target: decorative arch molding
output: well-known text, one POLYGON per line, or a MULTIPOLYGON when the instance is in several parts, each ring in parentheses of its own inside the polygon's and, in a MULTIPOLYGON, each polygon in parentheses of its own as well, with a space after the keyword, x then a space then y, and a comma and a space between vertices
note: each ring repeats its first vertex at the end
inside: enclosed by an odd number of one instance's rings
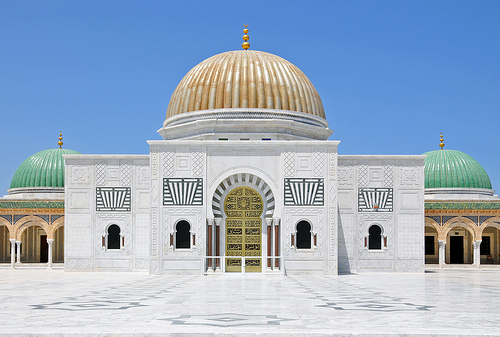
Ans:
POLYGON ((21 241, 22 234, 28 227, 35 226, 41 227, 46 233, 48 239, 53 239, 53 231, 46 221, 39 217, 32 215, 28 215, 30 216, 25 216, 16 221, 14 225, 14 229, 15 237, 17 241, 21 241))
POLYGON ((14 226, 7 220, 4 218, 0 217, 0 226, 5 225, 7 228, 9 232, 10 237, 11 239, 15 239, 15 235, 12 234, 14 233, 13 228, 14 226))
POLYGON ((438 235, 438 240, 446 240, 446 235, 444 235, 443 231, 443 227, 439 225, 439 223, 433 219, 428 217, 425 217, 425 226, 429 227, 434 229, 438 235))
POLYGON ((275 199, 272 190, 266 182, 262 178, 250 173, 236 173, 223 180, 216 188, 212 198, 212 210, 215 218, 222 218, 223 214, 222 213, 224 198, 231 189, 242 186, 252 187, 258 192, 259 192, 265 201, 265 217, 270 218, 273 216, 275 208, 275 199))
POLYGON ((449 232, 454 228, 458 227, 462 227, 468 230, 472 235, 472 241, 476 241, 481 236, 479 228, 475 223, 475 222, 467 218, 458 216, 460 217, 455 217, 445 222, 442 229, 442 233, 445 241, 449 232))
POLYGON ((478 240, 482 239, 482 234, 486 228, 491 227, 492 227, 496 228, 500 230, 500 217, 492 217, 494 218, 490 218, 484 221, 480 227, 479 226, 480 235, 478 240))
POLYGON ((53 222, 52 221, 52 225, 54 232, 59 228, 59 227, 64 226, 64 216, 61 217, 57 219, 53 222))

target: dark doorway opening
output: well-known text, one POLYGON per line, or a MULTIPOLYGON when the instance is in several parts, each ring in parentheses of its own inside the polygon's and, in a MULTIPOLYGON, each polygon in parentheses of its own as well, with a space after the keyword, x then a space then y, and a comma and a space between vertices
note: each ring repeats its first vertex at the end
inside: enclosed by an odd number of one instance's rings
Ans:
POLYGON ((40 238, 40 262, 43 263, 47 263, 48 261, 48 247, 47 236, 45 235, 41 235, 40 238))
POLYGON ((302 221, 298 223, 297 228, 297 249, 311 249, 311 225, 306 221, 302 221))
POLYGON ((112 224, 114 225, 109 226, 108 231, 108 244, 107 249, 120 249, 120 227, 117 225, 112 224))
POLYGON ((176 249, 189 249, 190 247, 190 224, 186 221, 180 221, 176 226, 176 249))
POLYGON ((464 237, 462 236, 450 236, 450 264, 463 264, 464 262, 464 237))

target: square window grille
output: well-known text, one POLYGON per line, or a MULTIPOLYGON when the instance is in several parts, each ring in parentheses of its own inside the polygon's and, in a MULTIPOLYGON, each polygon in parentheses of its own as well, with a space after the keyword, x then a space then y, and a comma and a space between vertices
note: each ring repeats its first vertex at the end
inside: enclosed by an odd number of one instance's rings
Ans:
POLYGON ((323 178, 284 178, 284 198, 286 206, 324 206, 324 182, 323 178))
POLYGON ((96 187, 96 211, 131 211, 131 187, 96 187))
POLYGON ((163 205, 169 206, 174 205, 203 205, 203 178, 163 178, 163 205))
POLYGON ((358 212, 393 212, 393 188, 358 188, 358 212))

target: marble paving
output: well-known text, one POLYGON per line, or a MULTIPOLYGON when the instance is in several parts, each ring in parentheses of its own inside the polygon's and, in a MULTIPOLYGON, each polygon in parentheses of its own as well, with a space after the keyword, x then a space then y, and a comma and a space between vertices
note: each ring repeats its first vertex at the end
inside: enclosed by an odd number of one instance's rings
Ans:
POLYGON ((57 270, 5 270, 0 270, 0 336, 189 336, 193 335, 242 336, 248 335, 311 336, 335 335, 340 336, 500 336, 500 270, 447 270, 422 274, 373 273, 332 276, 309 275, 291 276, 234 275, 202 276, 155 276, 142 273, 74 273, 57 270))

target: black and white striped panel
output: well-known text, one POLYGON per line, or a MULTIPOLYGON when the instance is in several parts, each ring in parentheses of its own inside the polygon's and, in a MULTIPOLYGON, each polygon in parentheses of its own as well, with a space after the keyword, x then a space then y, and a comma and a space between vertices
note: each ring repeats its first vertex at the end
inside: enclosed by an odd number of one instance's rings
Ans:
POLYGON ((285 178, 284 183, 284 194, 285 206, 324 206, 324 182, 323 178, 285 178))
POLYGON ((244 173, 238 173, 227 178, 220 183, 215 192, 212 201, 212 208, 215 217, 222 217, 223 202, 222 197, 226 190, 233 190, 233 185, 237 184, 240 186, 245 183, 250 187, 258 191, 266 201, 265 217, 270 217, 273 215, 275 206, 274 196, 271 189, 267 184, 267 183, 260 178, 252 174, 244 173))
POLYGON ((96 211, 131 211, 131 187, 96 187, 96 211))
POLYGON ((178 205, 203 205, 203 178, 163 178, 163 205, 167 206, 178 205))
POLYGON ((358 188, 358 212, 393 212, 393 188, 358 188))

